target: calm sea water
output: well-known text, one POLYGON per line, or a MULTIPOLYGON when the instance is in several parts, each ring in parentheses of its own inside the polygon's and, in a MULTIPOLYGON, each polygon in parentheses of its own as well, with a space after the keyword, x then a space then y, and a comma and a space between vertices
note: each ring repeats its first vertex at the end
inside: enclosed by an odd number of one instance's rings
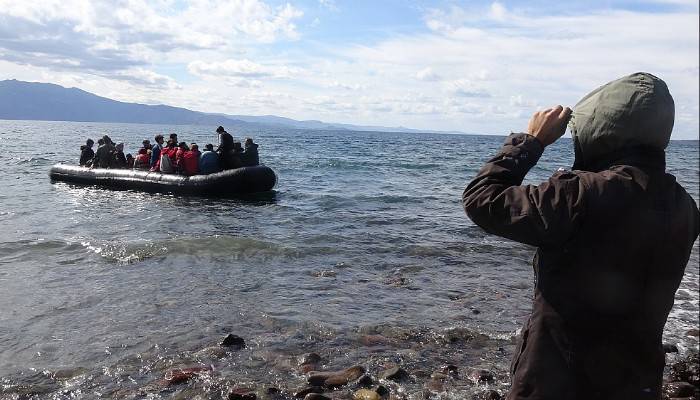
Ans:
MULTIPOLYGON (((460 204, 461 192, 483 162, 500 148, 503 137, 424 134, 274 130, 233 132, 235 137, 253 136, 260 145, 261 161, 278 172, 279 182, 273 195, 240 199, 189 198, 50 183, 47 173, 53 163, 78 163, 79 147, 88 136, 95 139, 106 133, 133 153, 142 139, 176 131, 181 139, 206 144, 217 139, 203 127, 23 121, 0 121, 0 164, 4 168, 0 184, 0 398, 221 398, 234 385, 291 390, 305 382, 295 359, 303 353, 317 352, 324 358, 319 368, 332 369, 361 364, 373 375, 390 364, 402 364, 412 375, 412 381, 400 384, 387 383, 392 391, 417 399, 424 395, 426 377, 446 364, 457 364, 462 378, 443 383, 437 398, 463 398, 487 389, 465 378, 468 367, 491 369, 497 380, 486 388, 506 391, 514 336, 529 311, 532 292, 531 248, 485 234, 465 217, 460 204), (157 384, 172 367, 211 366, 214 371, 187 383, 163 388, 157 384), (248 348, 222 355, 214 347, 227 332, 246 338, 248 348)), ((698 347, 698 339, 686 333, 698 325, 698 251, 695 247, 665 333, 665 341, 677 344, 682 354, 698 347)), ((698 200, 698 141, 672 142, 668 150, 669 170, 698 200)), ((571 141, 563 140, 549 148, 526 180, 533 183, 572 163, 571 141)))

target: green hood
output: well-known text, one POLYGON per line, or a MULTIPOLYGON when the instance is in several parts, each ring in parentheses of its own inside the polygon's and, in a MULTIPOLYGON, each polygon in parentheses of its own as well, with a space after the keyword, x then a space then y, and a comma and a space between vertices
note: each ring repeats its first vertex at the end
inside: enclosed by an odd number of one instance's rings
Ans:
POLYGON ((674 102, 664 81, 648 73, 634 73, 601 86, 586 96, 575 105, 571 118, 570 127, 576 150, 576 160, 573 168, 582 169, 598 161, 632 148, 650 148, 663 151, 669 142, 674 122, 674 102))

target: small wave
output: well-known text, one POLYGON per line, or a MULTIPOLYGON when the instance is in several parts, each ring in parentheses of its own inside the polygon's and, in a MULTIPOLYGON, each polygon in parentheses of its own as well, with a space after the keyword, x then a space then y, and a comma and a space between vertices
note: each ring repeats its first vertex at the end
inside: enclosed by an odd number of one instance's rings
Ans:
POLYGON ((14 157, 13 159, 15 164, 20 165, 24 164, 47 165, 53 164, 53 161, 49 159, 42 157, 14 157))
POLYGON ((217 235, 208 237, 179 237, 161 241, 128 243, 85 240, 81 241, 81 245, 93 252, 109 260, 122 264, 132 264, 152 258, 170 255, 187 255, 202 258, 220 258, 224 257, 236 259, 263 257, 297 258, 312 255, 332 254, 336 252, 336 248, 325 246, 306 246, 302 249, 262 240, 246 237, 222 236, 217 235))

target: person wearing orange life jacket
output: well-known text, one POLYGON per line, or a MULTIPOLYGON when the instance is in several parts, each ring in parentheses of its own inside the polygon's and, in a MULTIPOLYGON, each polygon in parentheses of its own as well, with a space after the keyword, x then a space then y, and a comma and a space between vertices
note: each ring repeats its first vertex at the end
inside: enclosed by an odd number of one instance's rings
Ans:
POLYGON ((180 164, 181 170, 183 174, 188 176, 195 175, 199 173, 199 159, 201 154, 196 143, 192 143, 189 150, 184 152, 181 159, 180 164))

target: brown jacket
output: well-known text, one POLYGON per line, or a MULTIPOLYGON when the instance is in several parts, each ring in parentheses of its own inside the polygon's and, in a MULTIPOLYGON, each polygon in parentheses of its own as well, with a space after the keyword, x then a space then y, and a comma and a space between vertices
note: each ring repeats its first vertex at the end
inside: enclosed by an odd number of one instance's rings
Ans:
POLYGON ((663 328, 700 227, 700 214, 694 201, 665 169, 663 152, 641 147, 611 154, 588 171, 579 170, 558 172, 539 186, 520 186, 529 169, 535 165, 544 150, 538 140, 528 134, 512 134, 496 156, 487 162, 463 193, 463 205, 469 217, 487 232, 537 247, 533 263, 536 281, 532 314, 525 325, 512 365, 512 387, 507 399, 659 399, 664 359, 661 339, 663 328))

